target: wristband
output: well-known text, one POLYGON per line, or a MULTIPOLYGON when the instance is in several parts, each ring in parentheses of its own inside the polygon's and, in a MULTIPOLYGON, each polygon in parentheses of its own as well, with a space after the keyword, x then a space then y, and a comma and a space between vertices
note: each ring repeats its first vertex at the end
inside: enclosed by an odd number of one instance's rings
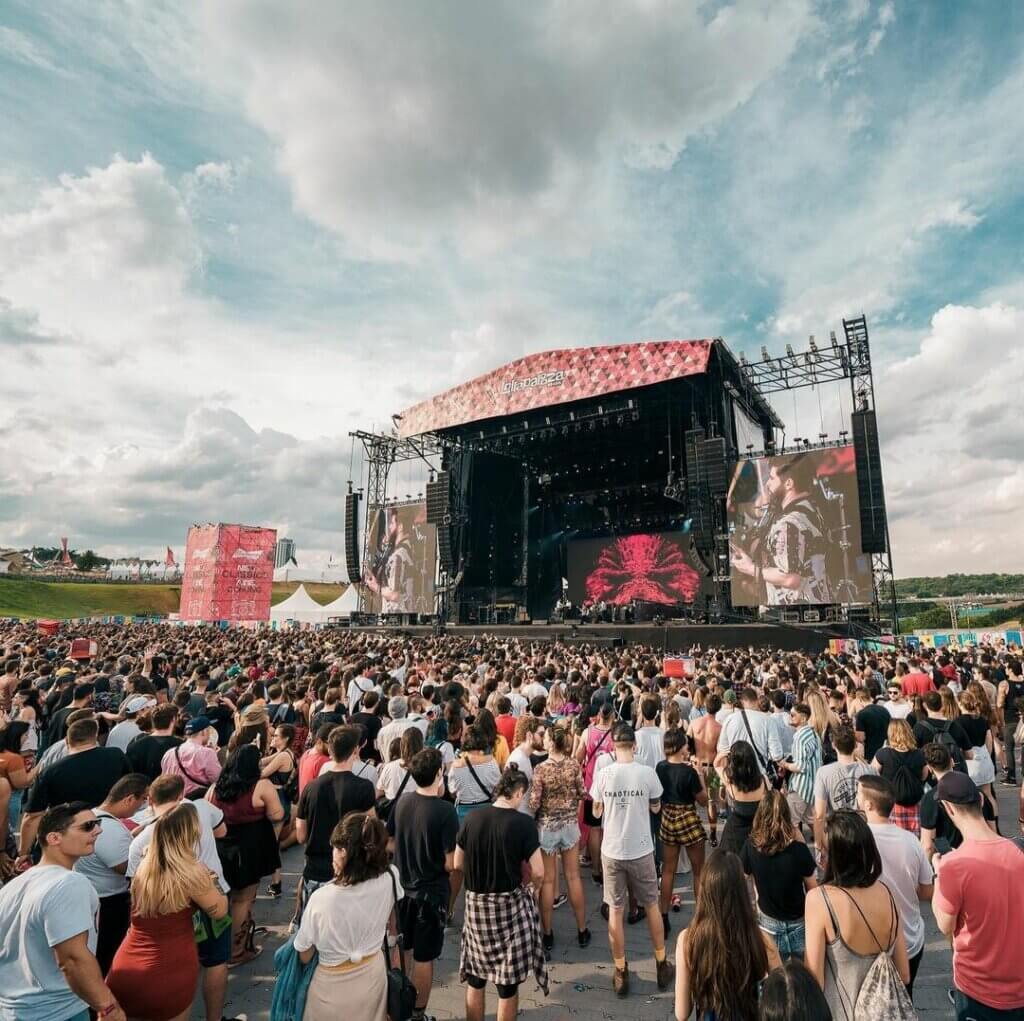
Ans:
POLYGON ((98 1019, 101 1019, 111 1014, 116 1010, 118 1005, 116 1001, 112 1001, 105 1007, 97 1009, 96 1014, 98 1019))

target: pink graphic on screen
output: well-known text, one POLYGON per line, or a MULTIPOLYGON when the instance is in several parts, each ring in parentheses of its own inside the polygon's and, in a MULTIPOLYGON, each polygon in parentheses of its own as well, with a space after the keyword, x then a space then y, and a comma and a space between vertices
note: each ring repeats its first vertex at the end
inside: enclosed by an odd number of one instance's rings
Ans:
POLYGON ((612 540, 600 551, 595 568, 585 578, 585 588, 588 600, 620 605, 635 600, 663 603, 693 602, 700 585, 700 575, 687 561, 685 554, 678 544, 660 534, 639 534, 612 540))

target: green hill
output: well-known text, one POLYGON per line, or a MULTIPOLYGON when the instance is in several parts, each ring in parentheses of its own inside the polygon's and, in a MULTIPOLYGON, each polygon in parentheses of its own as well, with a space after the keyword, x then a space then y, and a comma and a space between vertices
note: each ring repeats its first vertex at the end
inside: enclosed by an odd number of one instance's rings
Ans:
MULTIPOLYGON (((145 615, 177 612, 180 604, 180 585, 116 583, 60 583, 0 577, 0 617, 41 618, 62 618, 107 615, 145 615)), ((314 600, 324 605, 336 599, 346 588, 341 585, 306 584, 306 590, 314 600)), ((273 585, 272 602, 277 604, 298 589, 298 583, 281 583, 273 585)))

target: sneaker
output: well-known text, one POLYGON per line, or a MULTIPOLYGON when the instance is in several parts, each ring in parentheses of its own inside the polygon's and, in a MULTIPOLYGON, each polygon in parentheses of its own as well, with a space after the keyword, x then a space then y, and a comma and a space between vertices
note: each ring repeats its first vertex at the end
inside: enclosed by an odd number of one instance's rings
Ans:
POLYGON ((602 903, 601 907, 600 912, 604 920, 608 922, 610 913, 609 906, 607 903, 602 903))
POLYGON ((665 990, 669 988, 672 983, 674 975, 674 967, 667 958, 657 963, 656 967, 657 975, 657 984, 660 990, 665 990))
POLYGON ((595 885, 603 886, 603 875, 599 874, 592 874, 592 880, 595 885))
POLYGON ((718 844, 718 836, 716 830, 711 830, 709 837, 709 841, 712 848, 717 848, 718 844))
POLYGON ((578 931, 578 944, 580 948, 586 948, 591 943, 592 935, 588 927, 585 929, 578 931))
POLYGON ((628 994, 629 988, 629 971, 628 964, 621 970, 616 968, 613 977, 613 991, 620 997, 624 997, 628 994))
POLYGON ((280 898, 282 895, 282 882, 274 883, 272 882, 268 884, 267 892, 270 897, 274 899, 280 898))
POLYGON ((221 1021, 248 1021, 248 1015, 243 1013, 230 1018, 223 1015, 221 1021))
POLYGON ((554 943, 553 931, 542 935, 542 940, 545 960, 550 962, 554 943))
POLYGON ((262 946, 255 946, 254 948, 244 950, 242 954, 232 958, 228 963, 228 968, 231 969, 247 964, 259 957, 262 951, 262 946))
POLYGON ((646 913, 638 907, 636 910, 628 912, 626 919, 627 924, 632 925, 636 924, 646 917, 646 913))
POLYGON ((681 909, 681 900, 678 894, 673 894, 671 901, 671 910, 674 912, 679 912, 681 909))
POLYGON ((552 906, 554 910, 555 909, 559 908, 567 903, 567 895, 563 893, 554 899, 552 906))
POLYGON ((1004 786, 1015 787, 1018 785, 1015 777, 1004 774, 1000 779, 1000 784, 1004 786))
POLYGON ((581 854, 579 857, 579 865, 584 868, 589 868, 591 865, 591 857, 587 854, 581 854))

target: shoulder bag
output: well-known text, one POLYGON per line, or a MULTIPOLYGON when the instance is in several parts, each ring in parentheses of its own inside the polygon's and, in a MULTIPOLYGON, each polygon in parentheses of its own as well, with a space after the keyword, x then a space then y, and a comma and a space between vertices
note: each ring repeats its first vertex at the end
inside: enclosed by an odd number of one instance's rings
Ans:
POLYGON ((393 968, 388 950, 387 929, 383 941, 383 949, 387 972, 387 1014, 390 1021, 410 1021, 415 1007, 416 995, 416 988, 404 970, 403 938, 397 916, 397 887, 393 871, 390 866, 388 871, 393 893, 393 905, 391 915, 395 920, 399 966, 393 968))
POLYGON ((479 787, 483 794, 486 802, 490 802, 494 793, 486 788, 475 771, 467 756, 465 759, 465 763, 478 787, 479 787))
POLYGON ((785 774, 774 761, 767 759, 762 753, 755 742, 745 709, 741 706, 739 710, 756 757, 763 770, 768 783, 774 790, 782 790, 785 785, 785 774))

